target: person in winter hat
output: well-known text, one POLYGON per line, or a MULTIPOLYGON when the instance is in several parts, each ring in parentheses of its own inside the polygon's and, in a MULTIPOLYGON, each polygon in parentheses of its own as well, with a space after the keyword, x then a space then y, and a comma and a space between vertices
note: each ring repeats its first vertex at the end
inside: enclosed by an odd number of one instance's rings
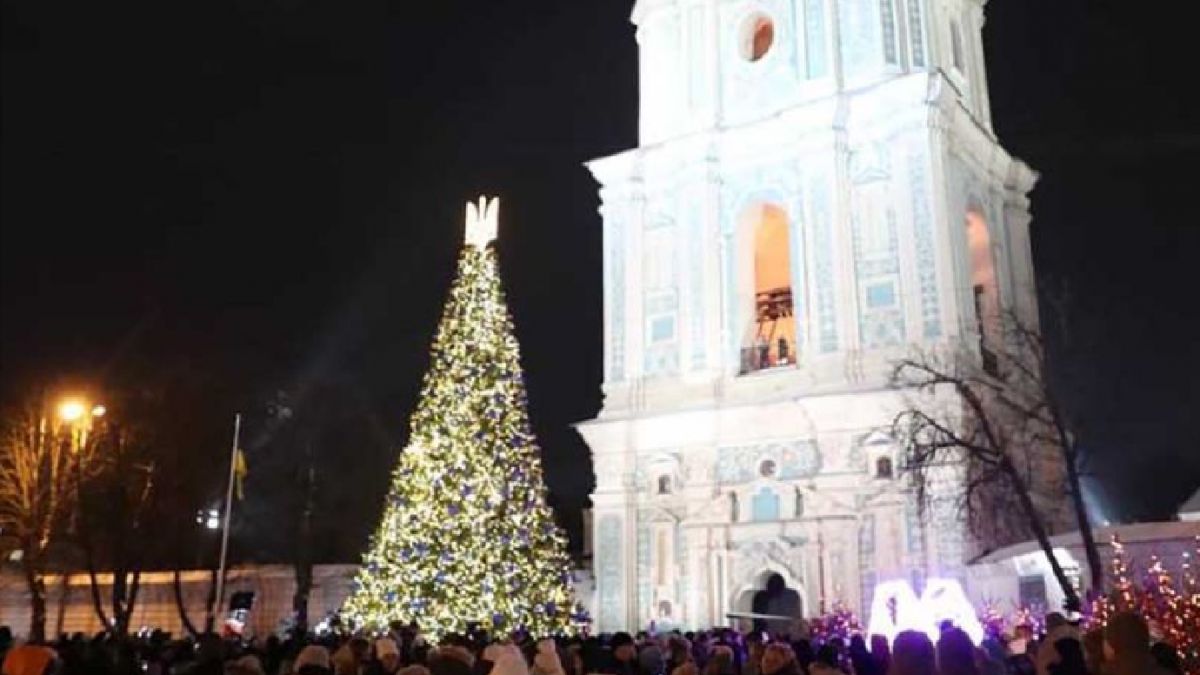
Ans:
POLYGON ((528 667, 524 657, 517 647, 509 645, 497 656, 492 669, 490 675, 530 675, 528 667))
POLYGON ((373 645, 374 657, 365 670, 366 675, 395 675, 401 668, 401 658, 399 646, 393 639, 387 637, 376 640, 373 645))
POLYGON ((556 643, 551 639, 543 639, 537 643, 537 649, 531 671, 532 675, 565 675, 561 660, 558 652, 556 643))
POLYGON ((640 675, 664 675, 665 661, 661 650, 656 644, 650 644, 643 647, 638 654, 638 669, 640 675))
POLYGON ((618 632, 613 635, 610 641, 611 655, 611 661, 609 667, 604 671, 615 675, 637 675, 638 671, 636 645, 631 635, 625 632, 618 632))
POLYGON ((1146 621, 1133 612, 1126 612, 1114 616, 1105 627, 1105 650, 1111 662, 1107 667, 1106 675, 1171 675, 1169 671, 1159 666, 1154 660, 1150 650, 1150 633, 1146 621))
POLYGON ((251 654, 247 654, 237 659, 227 662, 225 666, 225 671, 226 675, 265 675, 264 669, 258 656, 251 654))
POLYGON ((771 643, 764 648, 760 665, 761 675, 801 675, 795 655, 791 647, 786 643, 771 643))
POLYGON ((328 649, 318 645, 308 645, 301 650, 293 664, 291 672, 295 675, 332 675, 331 661, 328 649))
POLYGON ((909 630, 900 632, 894 641, 891 668, 888 675, 930 675, 937 672, 936 659, 936 654, 933 643, 923 632, 909 630))

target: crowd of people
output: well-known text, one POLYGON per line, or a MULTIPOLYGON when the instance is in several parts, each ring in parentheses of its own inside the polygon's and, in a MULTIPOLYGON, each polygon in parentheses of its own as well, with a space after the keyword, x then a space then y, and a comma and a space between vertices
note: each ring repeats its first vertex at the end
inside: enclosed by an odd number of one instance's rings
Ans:
POLYGON ((881 635, 820 640, 738 632, 731 629, 654 635, 619 633, 593 637, 535 640, 517 636, 498 642, 483 635, 449 636, 433 646, 412 626, 395 625, 387 635, 374 637, 328 635, 294 639, 269 638, 261 643, 203 635, 197 639, 175 640, 163 633, 123 638, 106 635, 63 637, 50 645, 14 644, 7 629, 0 627, 2 675, 677 675, 1182 675, 1179 657, 1169 645, 1152 643, 1147 623, 1134 613, 1115 616, 1105 628, 1083 633, 1059 614, 1050 614, 1043 635, 1020 629, 1014 635, 988 637, 977 647, 963 631, 947 625, 936 642, 920 631, 901 632, 891 643, 881 635))

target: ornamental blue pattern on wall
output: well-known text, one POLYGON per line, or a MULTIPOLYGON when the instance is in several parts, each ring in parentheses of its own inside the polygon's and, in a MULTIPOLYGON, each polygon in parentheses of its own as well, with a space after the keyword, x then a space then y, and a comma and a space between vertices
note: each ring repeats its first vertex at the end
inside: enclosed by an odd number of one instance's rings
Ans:
POLYGON ((649 608, 652 602, 652 590, 651 545, 649 528, 639 522, 637 529, 637 582, 638 608, 649 608))
MULTIPOLYGON (((875 207, 885 209, 883 214, 863 214, 862 210, 870 196, 857 203, 852 217, 854 253, 854 270, 859 290, 858 321, 859 338, 864 347, 873 348, 899 345, 904 339, 904 315, 900 308, 898 288, 900 281, 900 268, 894 211, 881 204, 875 207), (875 247, 868 243, 872 238, 877 240, 875 247), (875 228, 876 234, 869 233, 875 228)), ((874 187, 887 186, 881 182, 874 187)), ((882 191, 872 190, 875 196, 882 191)))
POLYGON ((932 219, 930 206, 927 157, 924 148, 913 148, 908 157, 909 183, 912 205, 915 251, 920 298, 921 315, 924 337, 931 340, 941 336, 941 323, 938 299, 936 262, 932 219))
POLYGON ((789 259, 791 270, 791 275, 793 306, 793 315, 796 343, 794 347, 795 359, 803 359, 808 348, 806 339, 809 316, 806 291, 807 281, 807 272, 803 215, 805 211, 802 197, 798 193, 789 204, 788 214, 796 214, 789 218, 789 242, 791 249, 789 259))
POLYGON ((684 614, 683 602, 687 597, 687 590, 690 578, 689 569, 691 560, 688 549, 688 539, 685 535, 682 527, 676 526, 673 531, 675 558, 675 578, 674 595, 675 605, 674 618, 678 621, 684 614))
POLYGON ((831 228, 831 218, 829 202, 830 181, 827 174, 822 171, 811 175, 809 183, 809 192, 812 211, 811 225, 814 253, 814 274, 816 281, 817 326, 820 351, 826 353, 838 350, 837 317, 834 296, 834 281, 833 268, 834 252, 831 228))
POLYGON ((819 473, 821 466, 821 456, 815 441, 809 440, 799 440, 787 442, 772 442, 749 445, 720 447, 718 453, 715 474, 717 481, 724 483, 741 483, 756 480, 761 477, 760 464, 766 460, 774 462, 776 468, 774 477, 784 480, 809 477, 819 473))
POLYGON ((665 218, 657 218, 649 220, 643 236, 643 287, 644 341, 642 372, 649 377, 673 374, 678 371, 679 359, 679 282, 677 238, 677 228, 672 220, 665 218))
POLYGON ((854 183, 851 218, 856 282, 859 294, 858 313, 860 340, 864 347, 876 348, 901 344, 905 336, 903 314, 898 300, 900 280, 897 230, 895 212, 892 206, 891 177, 887 148, 878 143, 855 151, 851 157, 851 170, 854 183))
POLYGON ((847 73, 853 75, 864 72, 871 68, 882 65, 882 25, 879 0, 842 0, 838 5, 843 64, 847 73))
POLYGON ((825 37, 826 33, 826 23, 824 7, 825 0, 805 0, 805 14, 807 62, 807 75, 810 80, 827 76, 828 48, 825 37))
POLYGON ((608 630, 626 627, 623 608, 624 588, 620 566, 622 554, 621 520, 617 515, 605 514, 600 519, 596 552, 597 582, 599 593, 599 622, 608 630))
POLYGON ((625 378, 625 256, 624 225, 622 219, 614 216, 610 210, 605 216, 605 258, 608 279, 605 284, 605 303, 609 310, 608 340, 610 347, 610 361, 608 365, 608 381, 619 382, 625 378))
POLYGON ((860 594, 862 608, 868 608, 872 606, 872 595, 878 577, 875 565, 875 517, 872 513, 863 516, 860 522, 858 535, 859 547, 860 594))
POLYGON ((940 575, 961 578, 966 559, 965 525, 962 521, 956 501, 950 498, 941 497, 934 499, 930 507, 932 512, 932 521, 937 542, 937 556, 941 566, 940 575))
POLYGON ((911 556, 916 556, 922 554, 924 547, 924 541, 920 507, 915 496, 910 496, 906 502, 904 509, 906 544, 907 553, 911 556))
POLYGON ((706 363, 706 346, 704 306, 705 287, 702 242, 706 241, 704 218, 697 201, 690 210, 689 218, 688 255, 688 295, 690 299, 688 307, 691 348, 691 370, 704 370, 706 363))
POLYGON ((907 4, 908 12, 908 30, 911 48, 910 50, 912 65, 917 68, 924 68, 926 63, 925 54, 924 38, 925 30, 921 7, 922 0, 908 0, 907 4))

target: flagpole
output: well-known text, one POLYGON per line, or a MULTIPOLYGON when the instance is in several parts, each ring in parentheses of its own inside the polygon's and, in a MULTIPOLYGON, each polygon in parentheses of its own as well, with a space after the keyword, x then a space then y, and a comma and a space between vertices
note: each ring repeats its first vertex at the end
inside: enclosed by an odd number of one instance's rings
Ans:
POLYGON ((240 430, 241 414, 236 412, 229 468, 228 481, 224 506, 222 534, 215 599, 216 605, 215 611, 219 617, 222 611, 228 548, 229 533, 236 469, 240 430))

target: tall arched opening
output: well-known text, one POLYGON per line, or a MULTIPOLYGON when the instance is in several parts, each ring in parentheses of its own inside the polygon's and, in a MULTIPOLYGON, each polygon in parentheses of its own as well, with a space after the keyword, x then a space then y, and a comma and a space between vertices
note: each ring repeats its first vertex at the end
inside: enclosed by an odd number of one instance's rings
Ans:
POLYGON ((797 346, 792 282, 790 226, 786 211, 775 204, 760 202, 744 210, 739 221, 739 243, 743 253, 740 257, 743 263, 739 290, 749 318, 749 325, 743 337, 741 353, 741 373, 749 372, 796 364, 797 346))
POLYGON ((768 568, 756 576, 752 583, 741 589, 734 598, 733 606, 736 613, 742 615, 754 615, 758 617, 777 617, 772 619, 762 618, 752 618, 753 630, 777 633, 786 633, 792 630, 795 620, 803 617, 804 605, 802 596, 799 590, 791 586, 782 574, 768 568))
POLYGON ((968 209, 965 221, 970 280, 974 314, 975 328, 979 336, 981 355, 984 361, 984 366, 990 371, 995 368, 995 359, 988 345, 995 339, 1000 319, 1000 300, 990 231, 986 219, 978 209, 968 209))

